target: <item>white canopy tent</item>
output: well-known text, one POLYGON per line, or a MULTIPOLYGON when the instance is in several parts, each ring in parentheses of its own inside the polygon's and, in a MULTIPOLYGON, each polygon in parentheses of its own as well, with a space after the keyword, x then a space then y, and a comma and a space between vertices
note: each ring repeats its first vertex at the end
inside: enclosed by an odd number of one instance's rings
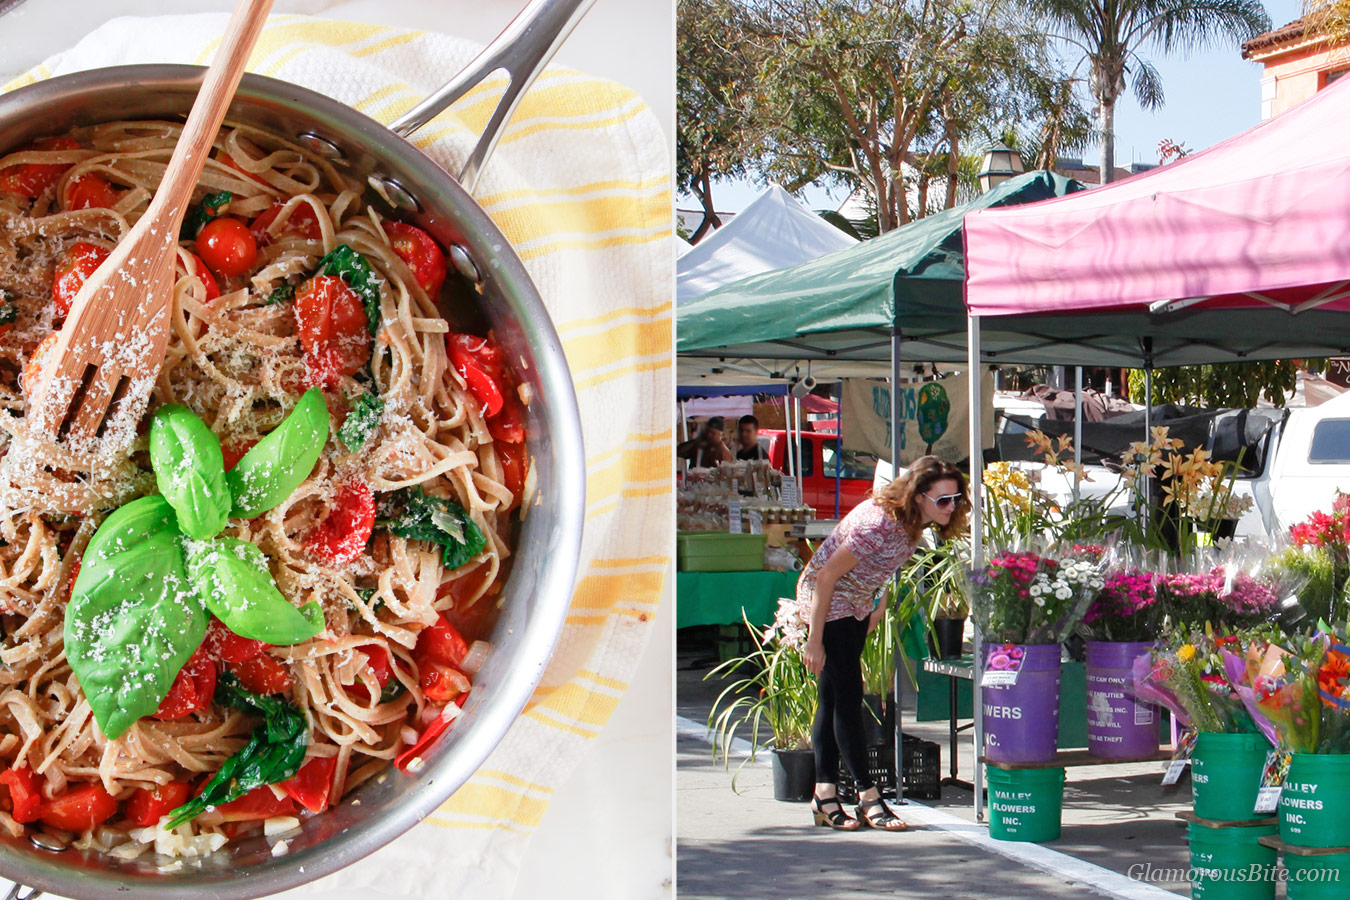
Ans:
POLYGON ((677 261, 677 303, 682 304, 728 284, 762 273, 787 268, 857 244, 855 239, 827 222, 777 184, 768 187, 743 211, 716 232, 680 255, 677 261))

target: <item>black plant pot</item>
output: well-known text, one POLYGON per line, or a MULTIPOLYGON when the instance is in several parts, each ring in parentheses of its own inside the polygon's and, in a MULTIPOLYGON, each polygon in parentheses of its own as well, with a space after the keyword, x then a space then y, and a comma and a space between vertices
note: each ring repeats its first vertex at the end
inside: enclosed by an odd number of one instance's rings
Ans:
POLYGON ((884 708, 881 696, 876 694, 865 694, 863 698, 864 705, 863 718, 863 729, 866 746, 893 746, 895 731, 895 698, 893 694, 888 694, 885 699, 884 708))
POLYGON ((773 760, 774 800, 789 802, 805 802, 810 800, 814 792, 815 780, 815 763, 813 750, 775 750, 773 760))
POLYGON ((935 636, 933 643, 937 658, 942 659, 953 659, 960 658, 963 652, 964 632, 966 621, 966 617, 958 618, 936 618, 933 622, 933 629, 935 636))

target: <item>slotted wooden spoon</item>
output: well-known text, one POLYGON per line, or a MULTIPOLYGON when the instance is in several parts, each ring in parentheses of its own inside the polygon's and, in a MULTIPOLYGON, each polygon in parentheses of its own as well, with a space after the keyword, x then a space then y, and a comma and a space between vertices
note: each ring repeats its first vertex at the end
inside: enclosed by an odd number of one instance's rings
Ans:
POLYGON ((74 447, 89 447, 117 417, 117 433, 108 438, 132 437, 166 353, 179 232, 197 182, 244 71, 249 55, 265 21, 273 0, 238 0, 159 186, 145 212, 78 292, 29 402, 30 432, 49 439, 69 439, 74 447))

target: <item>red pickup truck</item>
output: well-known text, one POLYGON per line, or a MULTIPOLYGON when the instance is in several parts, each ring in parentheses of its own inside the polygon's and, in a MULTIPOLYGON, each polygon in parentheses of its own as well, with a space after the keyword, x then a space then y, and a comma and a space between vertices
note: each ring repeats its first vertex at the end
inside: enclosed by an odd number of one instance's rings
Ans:
MULTIPOLYGON (((802 451, 799 463, 804 504, 815 508, 817 519, 841 518, 870 495, 877 459, 871 455, 845 449, 841 458, 838 453, 839 441, 837 433, 809 432, 801 433, 802 451), (836 468, 838 468, 838 503, 836 508, 836 468)), ((787 436, 783 430, 760 430, 759 439, 773 466, 781 471, 787 472, 787 436)))

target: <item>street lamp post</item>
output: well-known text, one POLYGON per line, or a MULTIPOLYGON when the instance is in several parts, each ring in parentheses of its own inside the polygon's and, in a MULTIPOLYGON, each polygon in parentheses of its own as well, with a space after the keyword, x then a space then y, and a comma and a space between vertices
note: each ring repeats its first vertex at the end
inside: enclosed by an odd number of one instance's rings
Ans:
POLYGON ((1006 181, 1021 174, 1025 171, 1024 165, 1019 153, 1000 141, 991 147, 984 155, 981 169, 978 176, 982 191, 986 192, 1006 181))

